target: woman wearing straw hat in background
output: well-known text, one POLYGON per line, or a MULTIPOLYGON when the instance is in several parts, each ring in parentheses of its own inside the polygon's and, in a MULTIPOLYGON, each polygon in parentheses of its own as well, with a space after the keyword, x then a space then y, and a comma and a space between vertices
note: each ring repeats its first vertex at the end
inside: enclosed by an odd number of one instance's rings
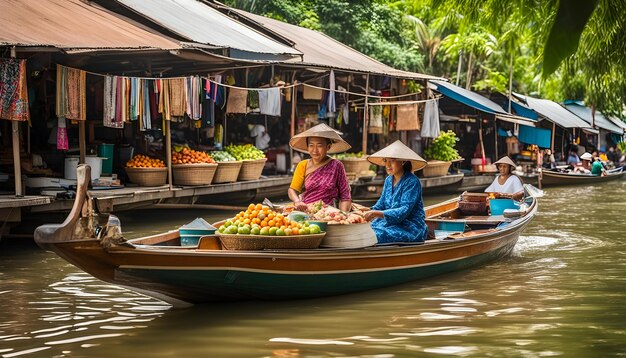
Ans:
POLYGON ((300 161, 297 166, 288 193, 289 197, 294 203, 297 210, 306 210, 307 204, 322 200, 325 204, 334 205, 335 200, 339 201, 339 209, 348 212, 351 208, 351 194, 344 166, 340 161, 332 158, 327 155, 347 151, 351 146, 341 138, 337 131, 324 124, 319 124, 293 137, 289 143, 290 147, 298 151, 308 153, 312 159, 300 161))
POLYGON ((485 192, 491 192, 498 193, 500 197, 511 198, 518 200, 523 197, 523 183, 521 179, 512 173, 515 167, 515 163, 506 155, 494 163, 498 168, 500 174, 496 177, 490 186, 485 189, 485 192))
POLYGON ((377 237, 379 243, 404 242, 422 242, 426 239, 428 230, 425 221, 425 215, 423 207, 421 182, 413 172, 426 166, 426 161, 399 140, 368 157, 369 162, 380 166, 384 166, 388 175, 385 180, 381 196, 378 201, 364 216, 367 221, 371 221, 371 225, 377 237))

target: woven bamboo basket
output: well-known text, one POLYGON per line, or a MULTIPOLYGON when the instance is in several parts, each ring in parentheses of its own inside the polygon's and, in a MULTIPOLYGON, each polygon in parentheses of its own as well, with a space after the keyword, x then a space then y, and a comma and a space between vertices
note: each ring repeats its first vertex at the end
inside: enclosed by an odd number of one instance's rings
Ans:
POLYGON ((305 235, 277 236, 244 235, 238 234, 227 234, 217 233, 223 248, 227 250, 253 250, 276 249, 311 249, 318 248, 324 237, 325 233, 305 235))
POLYGON ((368 162, 366 158, 345 158, 340 160, 343 163, 346 173, 353 173, 358 174, 365 171, 369 170, 370 163, 368 162))
POLYGON ((131 182, 141 186, 158 186, 166 184, 167 180, 167 168, 125 168, 126 172, 131 182))
POLYGON ((377 245, 377 239, 375 234, 369 223, 363 223, 361 224, 349 224, 345 225, 341 224, 328 224, 326 228, 326 235, 321 244, 322 247, 338 248, 359 248, 377 245))
POLYGON ((217 162, 218 165, 212 181, 213 184, 223 183, 227 183, 236 182, 243 163, 242 161, 227 161, 223 162, 217 162))
POLYGON ((209 185, 212 181, 218 165, 206 163, 207 164, 184 164, 172 165, 173 175, 173 182, 178 185, 209 185))
POLYGON ((427 178, 430 177, 434 177, 443 176, 447 175, 451 162, 447 161, 440 161, 435 160, 427 162, 427 166, 422 169, 423 176, 427 178))
POLYGON ((252 160, 244 160, 241 169, 239 173, 238 180, 240 181, 255 180, 259 179, 262 173, 265 164, 268 158, 262 158, 264 159, 252 160))

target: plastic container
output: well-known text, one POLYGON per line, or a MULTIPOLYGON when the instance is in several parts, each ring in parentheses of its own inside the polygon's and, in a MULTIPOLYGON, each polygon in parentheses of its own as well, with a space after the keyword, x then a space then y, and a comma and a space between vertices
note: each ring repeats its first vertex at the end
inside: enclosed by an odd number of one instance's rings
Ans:
MULTIPOLYGON (((101 174, 102 166, 102 160, 104 158, 92 156, 86 156, 85 158, 86 164, 91 167, 91 181, 100 178, 101 174)), ((64 175, 66 179, 75 180, 77 179, 77 168, 79 161, 79 157, 66 157, 65 160, 64 175)))
POLYGON ((103 158, 101 174, 108 175, 112 174, 113 161, 114 149, 114 144, 102 144, 97 147, 98 156, 103 158))
POLYGON ((503 215, 505 209, 519 209, 519 205, 512 199, 489 199, 489 203, 491 215, 503 215))
POLYGON ((197 246, 199 241, 202 236, 212 235, 215 234, 216 228, 201 218, 198 218, 188 224, 184 225, 179 228, 180 237, 181 241, 181 246, 197 246))
POLYGON ((439 222, 437 226, 437 230, 439 230, 451 232, 459 232, 463 233, 465 231, 465 227, 466 223, 463 221, 459 222, 439 222))

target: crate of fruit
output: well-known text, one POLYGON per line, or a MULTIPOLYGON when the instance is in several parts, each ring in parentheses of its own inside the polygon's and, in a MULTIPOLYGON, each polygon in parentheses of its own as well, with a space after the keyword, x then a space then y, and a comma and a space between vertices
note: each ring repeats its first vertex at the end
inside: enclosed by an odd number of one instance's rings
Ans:
POLYGON ((167 180, 167 169, 162 160, 153 158, 140 154, 133 157, 130 161, 126 163, 126 172, 131 182, 141 186, 158 186, 166 184, 167 180))

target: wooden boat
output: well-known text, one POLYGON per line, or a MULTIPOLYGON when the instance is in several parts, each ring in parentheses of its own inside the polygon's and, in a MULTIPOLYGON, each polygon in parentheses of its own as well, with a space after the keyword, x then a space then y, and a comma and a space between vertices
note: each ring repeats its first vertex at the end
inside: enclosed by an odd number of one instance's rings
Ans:
POLYGON ((623 177, 626 172, 624 172, 622 167, 611 170, 607 171, 607 175, 603 176, 598 176, 590 174, 574 173, 569 173, 547 170, 542 171, 542 177, 541 181, 543 186, 577 185, 587 185, 609 181, 618 179, 623 177))
POLYGON ((180 246, 180 235, 178 230, 152 236, 130 240, 123 239, 119 221, 116 217, 102 212, 108 209, 86 195, 90 174, 89 166, 80 165, 78 171, 79 184, 73 209, 63 223, 40 226, 35 232, 35 241, 43 248, 53 251, 66 260, 97 278, 165 301, 177 306, 214 301, 253 300, 276 300, 309 298, 342 294, 379 288, 416 280, 435 275, 476 266, 501 258, 509 254, 515 245, 520 234, 533 218, 537 210, 536 198, 527 198, 528 209, 515 219, 506 219, 502 216, 463 217, 459 211, 457 199, 426 208, 427 224, 432 231, 445 223, 453 223, 467 228, 464 233, 446 235, 442 238, 428 240, 423 244, 378 246, 356 249, 318 249, 243 251, 222 250, 218 238, 211 236, 202 237, 197 246, 180 246))

